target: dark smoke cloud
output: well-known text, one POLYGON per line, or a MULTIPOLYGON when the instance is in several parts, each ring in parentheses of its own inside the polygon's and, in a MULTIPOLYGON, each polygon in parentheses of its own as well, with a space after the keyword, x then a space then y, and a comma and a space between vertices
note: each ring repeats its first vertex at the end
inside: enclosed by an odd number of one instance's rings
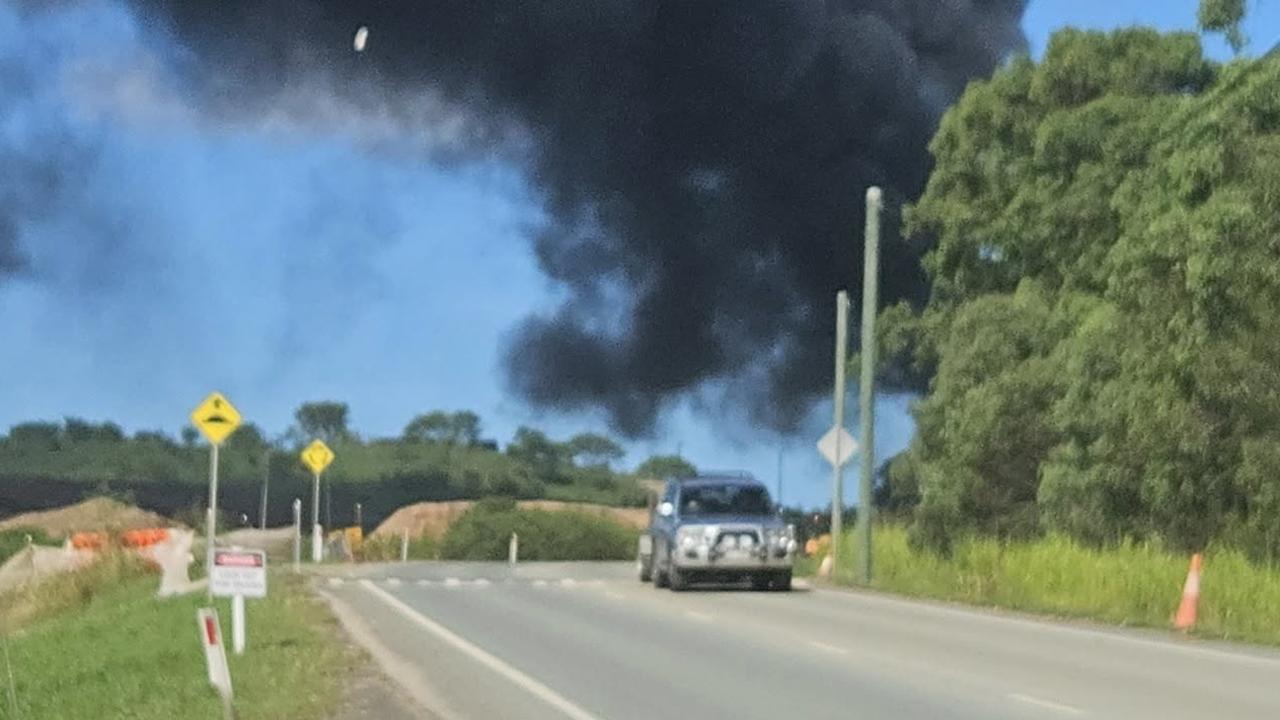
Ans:
MULTIPOLYGON (((173 33, 195 56, 184 68, 211 112, 259 112, 293 88, 324 74, 333 92, 355 96, 373 93, 408 107, 424 94, 442 98, 468 118, 467 151, 502 154, 523 164, 549 216, 533 238, 542 269, 569 290, 569 298, 554 316, 531 318, 512 335, 507 366, 513 387, 536 405, 566 410, 605 407, 617 428, 632 435, 647 432, 668 403, 711 386, 775 428, 791 427, 830 378, 833 293, 843 287, 859 298, 863 191, 870 184, 884 185, 891 208, 921 191, 928 171, 926 144, 943 110, 971 79, 988 75, 1010 52, 1025 45, 1019 26, 1026 0, 631 1, 519 2, 514 0, 392 1, 221 0, 215 3, 134 0, 146 21, 173 33), (366 53, 352 52, 352 35, 361 24, 372 29, 366 53)), ((923 296, 917 249, 889 240, 882 256, 884 302, 923 296)))
POLYGON ((14 53, 0 52, 0 124, 11 122, 15 129, 0 135, 0 283, 11 277, 30 272, 29 252, 23 241, 24 229, 34 222, 45 218, 69 190, 70 179, 92 159, 92 148, 70 134, 62 124, 50 118, 37 128, 29 128, 25 122, 13 122, 15 117, 28 110, 38 88, 33 61, 25 61, 14 53))

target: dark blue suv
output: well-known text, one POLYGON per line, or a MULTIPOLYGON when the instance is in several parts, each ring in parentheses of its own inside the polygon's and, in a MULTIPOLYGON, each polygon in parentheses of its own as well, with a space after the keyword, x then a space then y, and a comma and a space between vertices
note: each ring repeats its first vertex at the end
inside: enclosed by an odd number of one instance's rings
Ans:
POLYGON ((796 545, 793 528, 782 521, 764 485, 747 475, 739 476, 701 476, 667 482, 652 515, 648 530, 640 539, 638 555, 639 578, 660 587, 668 586, 673 590, 684 590, 690 583, 702 581, 727 582, 749 580, 756 589, 790 590, 796 545))

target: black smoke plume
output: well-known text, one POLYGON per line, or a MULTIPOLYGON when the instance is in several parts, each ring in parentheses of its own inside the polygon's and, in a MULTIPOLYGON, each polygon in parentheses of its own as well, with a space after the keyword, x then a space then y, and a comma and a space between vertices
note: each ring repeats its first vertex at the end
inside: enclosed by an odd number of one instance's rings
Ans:
MULTIPOLYGON (((511 337, 507 365, 512 386, 536 405, 560 409, 605 408, 618 430, 634 435, 649 432, 663 408, 680 397, 718 395, 777 429, 791 428, 830 379, 834 293, 844 287, 860 298, 864 190, 871 184, 884 186, 890 209, 885 225, 892 231, 895 208, 921 191, 929 168, 926 145, 945 107, 975 78, 986 76, 1010 53, 1024 46, 1020 23, 1026 0, 589 0, 542 2, 511 0, 220 0, 216 2, 133 0, 147 22, 168 31, 195 54, 186 70, 208 107, 219 112, 252 112, 321 73, 335 94, 377 93, 396 104, 431 94, 465 114, 467 152, 498 153, 521 162, 547 211, 547 223, 532 237, 542 269, 568 290, 568 299, 554 316, 529 318, 511 337), (371 30, 365 53, 353 52, 352 36, 362 24, 371 30)), ((890 231, 883 254, 882 301, 920 300, 924 290, 918 249, 897 242, 890 231)))

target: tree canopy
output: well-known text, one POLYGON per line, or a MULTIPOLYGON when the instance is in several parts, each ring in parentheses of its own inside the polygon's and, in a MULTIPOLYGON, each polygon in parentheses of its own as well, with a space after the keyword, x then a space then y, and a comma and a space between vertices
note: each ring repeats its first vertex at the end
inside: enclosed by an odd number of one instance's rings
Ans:
POLYGON ((883 312, 879 342, 885 367, 905 368, 928 385, 914 412, 919 429, 906 458, 890 475, 920 488, 916 536, 942 546, 953 533, 973 529, 1012 536, 1051 530, 1098 542, 1151 537, 1188 549, 1226 538, 1268 555, 1280 551, 1280 485, 1266 470, 1280 462, 1280 149, 1280 57, 1217 65, 1204 58, 1196 35, 1129 28, 1109 34, 1068 30, 1055 33, 1041 62, 1021 57, 970 89, 945 116, 931 146, 936 164, 922 198, 904 214, 907 235, 937 242, 924 261, 933 289, 923 310, 898 305, 883 312))
POLYGON ((658 479, 693 477, 698 473, 695 466, 683 458, 677 455, 656 455, 647 459, 638 466, 636 473, 639 477, 658 479))

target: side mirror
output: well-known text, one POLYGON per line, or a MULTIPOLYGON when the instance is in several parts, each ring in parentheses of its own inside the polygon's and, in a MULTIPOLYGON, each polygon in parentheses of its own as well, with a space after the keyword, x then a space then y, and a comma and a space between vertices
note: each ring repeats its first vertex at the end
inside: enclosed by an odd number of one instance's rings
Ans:
POLYGON ((662 502, 658 507, 658 514, 664 517, 670 517, 674 512, 674 507, 672 503, 668 501, 669 502, 662 502))

